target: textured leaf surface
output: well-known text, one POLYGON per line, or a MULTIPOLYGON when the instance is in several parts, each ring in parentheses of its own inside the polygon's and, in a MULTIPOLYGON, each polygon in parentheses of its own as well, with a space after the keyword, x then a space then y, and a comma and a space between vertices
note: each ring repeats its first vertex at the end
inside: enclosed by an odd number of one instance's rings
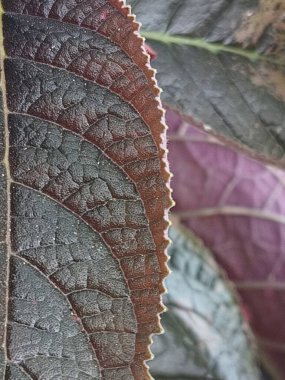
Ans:
POLYGON ((155 379, 203 379, 256 380, 261 379, 261 375, 257 369, 252 348, 252 342, 250 338, 236 299, 226 279, 221 273, 212 259, 211 255, 193 234, 187 233, 180 228, 171 228, 170 235, 172 242, 169 252, 171 258, 169 264, 172 273, 166 281, 167 293, 164 298, 164 302, 168 310, 162 317, 163 326, 166 331, 164 335, 155 336, 153 351, 155 358, 150 364, 150 369, 155 379))
POLYGON ((204 240, 234 283, 245 305, 245 311, 261 347, 281 374, 280 378, 284 378, 284 342, 285 338, 284 321, 284 304, 285 300, 284 283, 284 252, 285 220, 284 216, 285 182, 284 172, 256 161, 223 145, 182 121, 176 113, 169 111, 168 115, 170 146, 170 160, 174 178, 173 185, 176 204, 175 212, 182 222, 204 240))
POLYGON ((209 42, 220 43, 222 49, 229 44, 242 48, 255 49, 264 57, 279 60, 279 65, 263 61, 254 63, 240 55, 225 53, 215 55, 207 50, 189 46, 170 45, 150 41, 158 56, 154 64, 158 71, 159 82, 164 91, 163 98, 165 103, 210 126, 220 134, 226 136, 270 157, 282 159, 285 149, 285 102, 284 18, 285 6, 284 1, 258 0, 234 1, 222 0, 209 1, 181 0, 158 1, 144 0, 129 0, 128 3, 132 4, 139 20, 143 23, 145 30, 174 35, 190 36, 205 39, 209 42))
POLYGON ((167 272, 165 261, 167 210, 170 205, 163 119, 155 80, 138 33, 138 26, 120 0, 88 0, 83 2, 64 0, 3 0, 3 31, 2 82, 3 98, 1 158, 1 202, 3 211, 1 216, 0 329, 1 348, 0 377, 7 380, 43 379, 47 380, 94 379, 149 379, 144 363, 150 356, 148 347, 151 334, 160 330, 158 313, 162 310, 160 295, 163 290, 162 280, 167 272))

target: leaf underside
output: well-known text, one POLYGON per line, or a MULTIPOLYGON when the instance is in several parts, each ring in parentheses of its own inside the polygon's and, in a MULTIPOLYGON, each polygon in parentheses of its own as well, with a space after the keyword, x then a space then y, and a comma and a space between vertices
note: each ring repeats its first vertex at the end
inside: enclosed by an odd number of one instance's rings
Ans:
POLYGON ((167 272, 165 250, 166 246, 167 210, 170 206, 169 177, 165 156, 163 114, 158 98, 159 92, 142 46, 142 40, 137 33, 138 27, 128 9, 119 0, 89 0, 82 2, 66 0, 3 0, 2 84, 3 110, 1 114, 1 194, 0 311, 0 378, 7 380, 48 379, 107 379, 149 379, 144 361, 150 358, 149 347, 151 334, 160 331, 159 314, 162 310, 160 299, 163 288, 162 281, 167 272))
POLYGON ((284 316, 285 295, 284 286, 285 260, 284 261, 285 211, 284 202, 285 192, 284 171, 257 161, 220 143, 219 141, 188 124, 174 110, 168 110, 166 117, 169 127, 169 158, 174 176, 173 187, 173 195, 176 205, 173 213, 180 222, 205 242, 237 290, 244 306, 244 313, 249 321, 259 347, 263 362, 273 374, 272 379, 285 379, 284 346, 285 339, 284 316), (191 186, 191 192, 187 191, 191 186))

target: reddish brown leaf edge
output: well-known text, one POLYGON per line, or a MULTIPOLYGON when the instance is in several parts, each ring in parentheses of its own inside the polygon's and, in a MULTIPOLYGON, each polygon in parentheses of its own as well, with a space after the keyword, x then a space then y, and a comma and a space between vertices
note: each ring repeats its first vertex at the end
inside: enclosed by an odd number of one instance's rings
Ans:
MULTIPOLYGON (((94 354, 103 367, 98 378, 111 380, 123 376, 127 367, 130 378, 139 380, 151 378, 145 362, 151 358, 150 347, 152 334, 161 332, 159 313, 164 310, 160 296, 165 292, 163 281, 168 272, 167 262, 168 232, 169 222, 168 213, 171 206, 170 173, 167 159, 165 115, 160 100, 160 90, 155 79, 155 71, 150 68, 150 59, 144 48, 144 40, 139 33, 139 25, 123 0, 88 0, 84 4, 65 0, 49 0, 44 4, 39 0, 28 3, 24 0, 3 0, 1 10, 1 74, 1 88, 3 96, 3 143, 0 150, 2 162, 1 169, 4 190, 1 194, 1 199, 6 206, 1 223, 1 232, 6 238, 1 246, 3 263, 1 275, 6 278, 6 282, 1 283, 0 292, 2 307, 0 315, 1 332, 0 337, 4 366, 0 365, 6 380, 20 377, 38 378, 41 372, 41 365, 34 366, 27 362, 19 364, 20 357, 15 346, 16 339, 22 335, 16 333, 18 310, 14 300, 29 279, 25 268, 29 267, 29 250, 35 247, 21 248, 23 232, 18 221, 24 215, 21 208, 24 203, 27 208, 38 198, 43 197, 42 206, 50 210, 64 205, 64 216, 69 210, 96 233, 107 247, 111 247, 112 255, 118 262, 127 285, 136 320, 134 358, 126 360, 120 369, 120 358, 110 366, 106 362, 112 351, 112 340, 108 341, 106 337, 110 331, 106 331, 103 341, 96 330, 91 332, 78 299, 68 293, 69 287, 54 275, 48 278, 62 296, 68 298, 72 311, 72 323, 87 335, 87 343, 93 345, 94 354), (30 123, 28 128, 34 128, 39 120, 57 136, 61 131, 91 149, 97 149, 126 175, 127 181, 133 185, 139 195, 155 248, 150 259, 142 259, 143 246, 128 257, 117 251, 113 231, 130 227, 127 221, 117 226, 93 214, 85 212, 73 193, 62 196, 57 186, 64 188, 64 182, 40 184, 37 176, 25 175, 22 164, 27 160, 24 152, 33 144, 38 144, 28 135, 19 143, 20 124, 30 123), (91 130, 82 125, 77 104, 55 109, 50 88, 55 85, 58 94, 65 85, 65 80, 74 82, 73 86, 79 86, 87 100, 96 86, 108 97, 119 100, 133 110, 143 125, 147 127, 156 149, 145 150, 139 143, 130 160, 127 153, 117 148, 125 139, 105 141, 97 136, 98 131, 94 120, 90 120, 96 127, 91 130), (74 33, 73 39, 83 30, 92 37, 100 36, 105 42, 117 47, 126 61, 131 62, 124 73, 123 82, 116 71, 109 75, 104 72, 88 71, 67 62, 68 57, 64 56, 61 60, 52 55, 52 48, 34 51, 28 37, 25 45, 15 43, 26 36, 39 36, 46 31, 48 44, 52 41, 54 30, 59 33, 63 26, 63 33, 74 33), (41 92, 39 99, 35 98, 37 81, 41 92), (19 287, 17 273, 25 274, 19 287), (51 28, 44 29, 44 24, 51 28), (98 335, 100 342, 95 342, 98 335), (21 204, 16 203, 21 198, 21 204)), ((31 272, 40 278, 40 270, 47 278, 48 269, 33 256, 31 272)), ((89 113, 90 108, 83 108, 85 119, 99 116, 89 113)), ((37 161, 37 171, 44 172, 46 166, 37 161)), ((131 214, 132 223, 138 227, 141 223, 131 214)), ((33 233, 32 220, 26 230, 33 233)), ((44 147, 50 153, 54 147, 44 147)), ((36 299, 31 303, 36 307, 38 303, 36 299)))

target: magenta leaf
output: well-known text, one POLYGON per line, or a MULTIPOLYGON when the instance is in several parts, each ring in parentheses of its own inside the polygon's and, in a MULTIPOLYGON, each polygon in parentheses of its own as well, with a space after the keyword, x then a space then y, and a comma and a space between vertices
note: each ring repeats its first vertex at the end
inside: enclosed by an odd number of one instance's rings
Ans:
POLYGON ((262 351, 266 353, 269 362, 273 363, 283 378, 285 374, 284 355, 285 331, 284 323, 285 289, 284 277, 285 273, 285 175, 282 171, 257 161, 224 145, 185 122, 173 111, 168 111, 170 161, 174 178, 172 183, 176 205, 174 212, 176 217, 186 226, 200 237, 211 250, 220 264, 226 271, 241 296, 245 311, 262 351))

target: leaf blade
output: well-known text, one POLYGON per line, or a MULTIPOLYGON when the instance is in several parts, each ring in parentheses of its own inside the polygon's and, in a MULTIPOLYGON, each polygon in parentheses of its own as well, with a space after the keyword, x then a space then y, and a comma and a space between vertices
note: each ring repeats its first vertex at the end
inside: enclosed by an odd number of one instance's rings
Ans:
MULTIPOLYGON (((6 84, 10 146, 9 155, 12 180, 11 185, 11 239, 13 253, 10 280, 10 294, 15 294, 9 302, 9 332, 7 340, 11 368, 6 373, 7 379, 25 373, 32 378, 40 376, 71 378, 99 378, 114 379, 120 376, 135 378, 149 378, 144 362, 149 356, 150 334, 159 331, 158 313, 162 310, 160 295, 163 290, 162 280, 167 273, 165 250, 167 243, 165 233, 168 224, 166 214, 170 206, 169 175, 165 154, 163 116, 158 97, 159 92, 142 45, 143 41, 137 34, 138 27, 128 9, 119 1, 89 1, 93 13, 84 19, 79 16, 87 10, 82 4, 51 1, 42 6, 40 1, 29 4, 24 1, 3 2, 4 11, 3 22, 5 52, 4 69, 6 84), (68 301, 65 312, 57 315, 64 326, 77 326, 75 337, 79 342, 70 342, 64 331, 60 331, 63 337, 51 336, 52 329, 59 329, 54 320, 43 322, 39 296, 29 282, 29 278, 39 278, 44 294, 59 294, 68 301), (86 351, 86 356, 72 347, 80 347, 80 338, 86 351), (21 334, 17 329, 23 319, 27 324, 21 334), (29 301, 38 320, 27 312, 29 301), (20 350, 24 341, 29 347, 26 352, 20 350), (22 299, 24 306, 13 302, 14 298, 22 299), (129 56, 131 42, 137 49, 129 56), (97 257, 92 256, 92 249, 97 250, 97 257), (71 307, 72 317, 66 315, 71 307), (95 307, 88 309, 89 301, 95 307), (74 371, 76 360, 79 367, 74 371), (29 330, 34 338, 34 346, 29 330)), ((47 305, 46 315, 52 315, 47 305)))
POLYGON ((243 377, 247 379, 260 379, 261 376, 256 364, 256 354, 253 340, 246 323, 241 315, 239 302, 229 282, 213 260, 211 254, 195 236, 184 229, 174 220, 170 232, 172 243, 169 250, 170 258, 169 265, 173 275, 166 280, 168 292, 164 298, 168 311, 163 315, 162 320, 166 333, 162 336, 155 337, 154 348, 155 358, 151 365, 151 370, 155 378, 176 378, 233 379, 239 379, 243 377))
POLYGON ((165 41, 168 34, 171 38, 185 40, 199 38, 199 44, 212 52, 190 46, 167 45, 158 41, 152 44, 158 55, 154 65, 158 70, 158 79, 164 91, 163 96, 164 103, 210 127, 221 136, 225 136, 240 145, 247 147, 254 153, 261 154, 271 161, 282 161, 284 154, 284 54, 280 16, 283 10, 283 4, 277 10, 275 2, 260 1, 258 5, 253 0, 242 3, 238 1, 229 2, 219 1, 212 5, 208 3, 178 2, 174 0, 169 3, 160 1, 155 4, 136 1, 129 1, 134 7, 139 19, 145 26, 146 32, 161 32, 165 41), (253 62, 237 54, 226 53, 222 50, 235 49, 247 56, 245 48, 255 50, 263 60, 253 62), (217 49, 217 44, 223 45, 223 49, 217 49), (151 11, 155 6, 156 12, 151 11), (259 20, 258 27, 255 23, 259 20))
POLYGON ((283 271, 283 254, 282 237, 284 233, 283 203, 284 185, 284 173, 280 170, 258 161, 223 144, 192 126, 171 109, 167 115, 171 129, 170 158, 175 180, 173 184, 177 217, 209 246, 216 258, 235 286, 246 308, 246 313, 262 354, 262 359, 276 378, 282 378, 284 368, 282 359, 283 321, 282 301, 284 296, 283 271), (264 313, 263 305, 266 304, 271 313, 264 313), (191 172, 191 176, 184 173, 191 172), (187 191, 191 187, 192 192, 187 191))

